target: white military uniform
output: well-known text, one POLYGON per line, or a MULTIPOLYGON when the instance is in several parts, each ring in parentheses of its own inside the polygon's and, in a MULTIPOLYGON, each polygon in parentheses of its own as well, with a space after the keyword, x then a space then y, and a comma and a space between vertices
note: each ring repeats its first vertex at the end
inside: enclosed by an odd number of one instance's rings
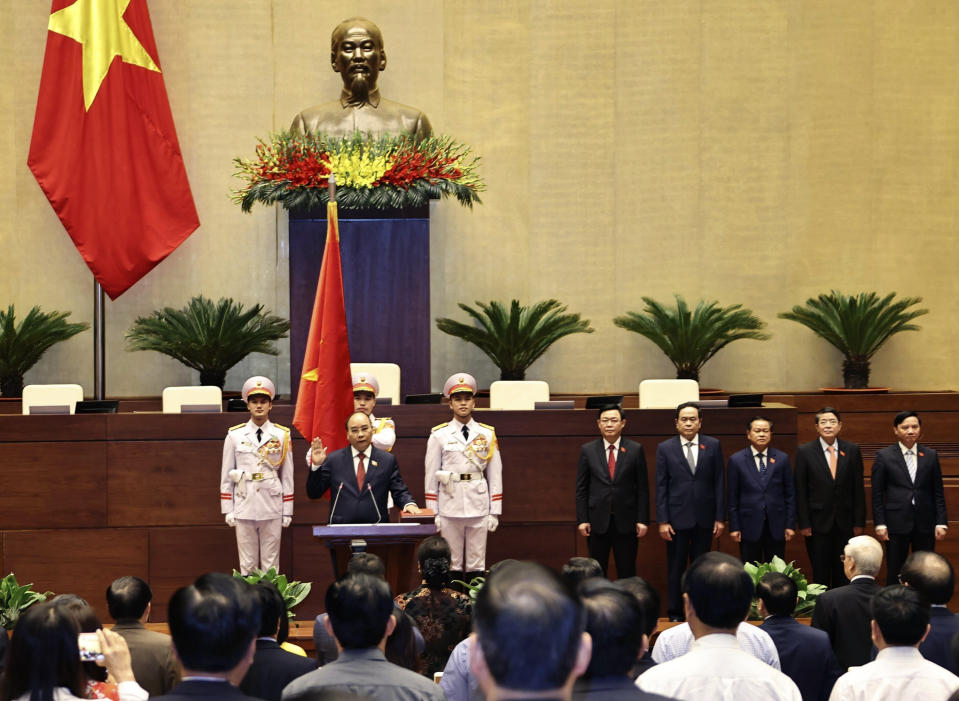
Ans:
POLYGON ((233 513, 236 519, 236 531, 241 573, 246 574, 257 568, 265 572, 271 567, 279 568, 279 556, 283 517, 293 517, 294 482, 290 430, 267 420, 260 428, 251 420, 246 423, 231 427, 225 440, 222 460, 220 501, 222 514, 233 513), (259 441, 256 433, 258 428, 262 430, 259 441))
POLYGON ((494 428, 471 419, 467 424, 468 436, 463 435, 463 423, 455 420, 434 427, 428 440, 425 462, 425 493, 426 508, 435 510, 442 519, 442 534, 451 545, 451 569, 470 572, 485 570, 485 555, 489 515, 502 515, 502 464, 494 428))

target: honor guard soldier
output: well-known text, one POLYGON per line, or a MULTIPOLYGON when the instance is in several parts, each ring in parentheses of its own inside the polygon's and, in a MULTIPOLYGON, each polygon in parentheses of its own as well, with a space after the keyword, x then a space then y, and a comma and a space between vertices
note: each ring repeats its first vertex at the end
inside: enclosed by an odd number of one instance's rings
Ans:
POLYGON ((273 383, 266 377, 256 376, 248 379, 243 385, 242 394, 252 417, 248 422, 230 428, 224 443, 221 477, 220 504, 227 524, 236 529, 240 571, 245 575, 258 568, 264 572, 273 567, 279 568, 279 553, 282 528, 290 525, 293 513, 294 483, 290 429, 270 422, 269 416, 275 391, 273 383))
MULTIPOLYGON (((352 374, 354 405, 354 412, 363 412, 369 416, 373 427, 372 446, 390 453, 396 439, 395 423, 390 417, 379 418, 373 417, 373 411, 379 391, 378 379, 373 375, 368 373, 352 374)), ((314 446, 318 446, 319 438, 315 438, 307 453, 306 458, 307 465, 312 468, 313 464, 312 457, 314 446)))
POLYGON ((460 373, 452 376, 445 382, 444 395, 449 397, 453 415, 452 421, 434 427, 428 440, 425 462, 425 493, 426 507, 436 510, 436 525, 451 546, 451 577, 456 578, 465 574, 466 581, 485 572, 485 558, 487 531, 494 531, 498 525, 498 516, 502 514, 502 465, 494 427, 476 422, 472 416, 477 382, 470 374, 460 373))

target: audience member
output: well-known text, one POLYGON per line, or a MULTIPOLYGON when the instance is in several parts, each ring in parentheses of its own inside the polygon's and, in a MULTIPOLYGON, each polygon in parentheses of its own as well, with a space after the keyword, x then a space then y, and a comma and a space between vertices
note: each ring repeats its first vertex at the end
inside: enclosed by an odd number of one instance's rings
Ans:
POLYGON ((871 632, 879 650, 876 660, 850 670, 839 678, 830 697, 836 701, 874 701, 910 699, 943 699, 959 689, 959 677, 940 666, 923 658, 917 648, 929 629, 929 608, 917 590, 895 584, 880 591, 871 600, 871 632))
POLYGON ((916 589, 927 603, 931 604, 930 615, 930 631, 919 647, 919 651, 924 657, 956 674, 959 670, 951 652, 951 641, 959 631, 959 618, 948 609, 947 605, 952 596, 955 584, 954 572, 951 563, 943 556, 933 552, 919 551, 911 554, 904 563, 900 573, 900 581, 905 585, 916 589))
POLYGON ((640 689, 680 699, 778 699, 798 701, 802 698, 794 682, 783 673, 761 662, 741 648, 736 638, 737 627, 748 615, 754 592, 752 579, 737 559, 722 552, 709 552, 696 559, 690 566, 683 579, 683 597, 686 618, 695 638, 689 652, 680 658, 659 664, 638 678, 635 682, 640 689))
MULTIPOLYGON (((78 643, 79 627, 75 618, 65 607, 53 602, 35 603, 21 615, 13 632, 0 681, 0 701, 64 701, 83 698, 85 682, 78 643)), ((119 701, 146 701, 149 693, 136 683, 130 661, 129 650, 123 638, 111 631, 101 629, 95 633, 106 670, 117 683, 119 701)))
POLYGON ((760 628, 768 633, 777 647, 782 671, 794 681, 800 690, 804 701, 826 701, 836 680, 841 673, 828 636, 824 631, 801 624, 792 615, 798 600, 798 589, 796 583, 789 577, 781 573, 771 572, 763 576, 756 590, 760 615, 765 619, 760 628))
POLYGON ((150 616, 152 605, 152 592, 145 580, 132 576, 125 576, 114 580, 106 590, 106 597, 109 614, 116 621, 112 630, 124 638, 130 650, 134 674, 139 684, 153 696, 158 696, 169 692, 179 680, 179 667, 173 654, 170 635, 146 629, 145 625, 150 616))
POLYGON ((383 701, 414 699, 443 699, 443 693, 438 686, 420 675, 389 662, 384 653, 387 637, 396 625, 393 615, 394 605, 389 585, 381 579, 368 575, 349 575, 334 583, 327 589, 325 603, 328 615, 325 624, 328 630, 336 639, 341 651, 337 659, 291 682, 284 690, 282 696, 283 701, 300 699, 320 689, 337 689, 370 696, 383 701))
POLYGON ((254 585, 254 590, 259 600, 261 613, 260 624, 253 661, 240 685, 241 690, 248 695, 269 701, 280 701, 283 688, 294 679, 317 668, 316 661, 284 650, 276 640, 282 620, 287 617, 286 606, 282 596, 274 584, 264 580, 254 585))
POLYGON ((577 598, 556 574, 536 563, 520 562, 493 572, 478 594, 474 609, 474 640, 470 650, 471 668, 485 694, 496 699, 570 699, 574 680, 586 670, 590 659, 591 641, 585 630, 585 614, 577 598))
POLYGON ((881 587, 875 580, 882 563, 882 547, 874 538, 864 535, 852 537, 845 547, 842 558, 845 576, 850 580, 850 584, 824 592, 817 600, 812 619, 812 626, 825 631, 829 636, 832 647, 842 670, 867 663, 870 659, 872 645, 869 603, 872 597, 881 587))
MULTIPOLYGON (((748 653, 777 670, 782 669, 778 652, 773 640, 766 632, 757 627, 742 621, 736 628, 735 635, 741 648, 748 653)), ((693 630, 688 622, 663 630, 657 638, 652 653, 653 661, 658 664, 680 657, 688 653, 692 647, 695 638, 693 630)))
MULTIPOLYGON (((661 601, 659 593, 650 584, 640 577, 633 577, 617 580, 616 584, 632 594, 638 601, 643 611, 644 632, 650 640, 657 626, 661 608, 661 601)), ((656 664, 648 648, 634 665, 631 674, 634 679, 656 664)))
POLYGON ((604 571, 599 561, 591 557, 571 557, 566 564, 562 566, 561 576, 564 581, 571 589, 575 591, 581 582, 591 578, 605 578, 604 571))
POLYGON ((211 573, 200 576, 193 584, 178 589, 171 597, 168 608, 168 621, 175 654, 182 666, 182 680, 170 693, 156 698, 166 701, 194 701, 198 697, 229 701, 243 701, 251 699, 237 688, 253 661, 256 635, 260 627, 261 615, 259 601, 251 585, 241 579, 221 573, 211 573))
MULTIPOLYGON (((102 627, 94 609, 82 598, 74 594, 62 594, 55 597, 52 601, 59 609, 68 615, 72 616, 77 623, 80 633, 94 633, 102 627)), ((108 674, 104 667, 97 665, 95 661, 85 660, 82 666, 85 679, 83 697, 89 699, 108 699, 115 701, 119 699, 117 684, 113 682, 108 682, 108 674)))
POLYGON ((636 598, 623 588, 600 578, 592 578, 582 582, 577 592, 586 614, 586 630, 592 639, 592 655, 586 671, 574 684, 573 698, 577 701, 618 701, 622 699, 664 699, 665 697, 641 691, 635 686, 631 672, 636 662, 645 652, 648 646, 648 638, 642 608, 636 598))
POLYGON ((396 596, 396 605, 410 617, 424 634, 425 650, 424 654, 425 670, 428 676, 443 670, 454 647, 470 633, 471 603, 469 596, 450 588, 451 554, 449 545, 443 536, 435 535, 425 539, 418 548, 418 567, 423 579, 421 586, 408 593, 396 596))

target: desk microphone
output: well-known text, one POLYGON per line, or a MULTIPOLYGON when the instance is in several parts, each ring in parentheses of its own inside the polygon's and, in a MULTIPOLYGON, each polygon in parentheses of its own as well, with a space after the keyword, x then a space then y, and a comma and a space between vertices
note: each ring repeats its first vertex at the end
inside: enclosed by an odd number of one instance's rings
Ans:
POLYGON ((378 516, 377 524, 381 522, 382 520, 381 514, 372 491, 371 485, 367 483, 366 485, 367 491, 368 491, 378 516))
POLYGON ((333 525, 333 516, 343 485, 342 481, 338 487, 335 498, 330 511, 329 523, 333 525))

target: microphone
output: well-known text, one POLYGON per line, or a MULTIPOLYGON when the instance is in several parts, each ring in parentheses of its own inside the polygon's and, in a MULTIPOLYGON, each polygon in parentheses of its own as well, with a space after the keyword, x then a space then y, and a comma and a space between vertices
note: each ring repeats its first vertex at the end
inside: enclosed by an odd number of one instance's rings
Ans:
POLYGON ((333 516, 343 485, 342 481, 338 487, 336 495, 330 511, 329 523, 333 525, 333 516))
POLYGON ((366 487, 378 515, 377 524, 382 521, 382 517, 372 491, 371 484, 370 486, 367 482, 366 487))

